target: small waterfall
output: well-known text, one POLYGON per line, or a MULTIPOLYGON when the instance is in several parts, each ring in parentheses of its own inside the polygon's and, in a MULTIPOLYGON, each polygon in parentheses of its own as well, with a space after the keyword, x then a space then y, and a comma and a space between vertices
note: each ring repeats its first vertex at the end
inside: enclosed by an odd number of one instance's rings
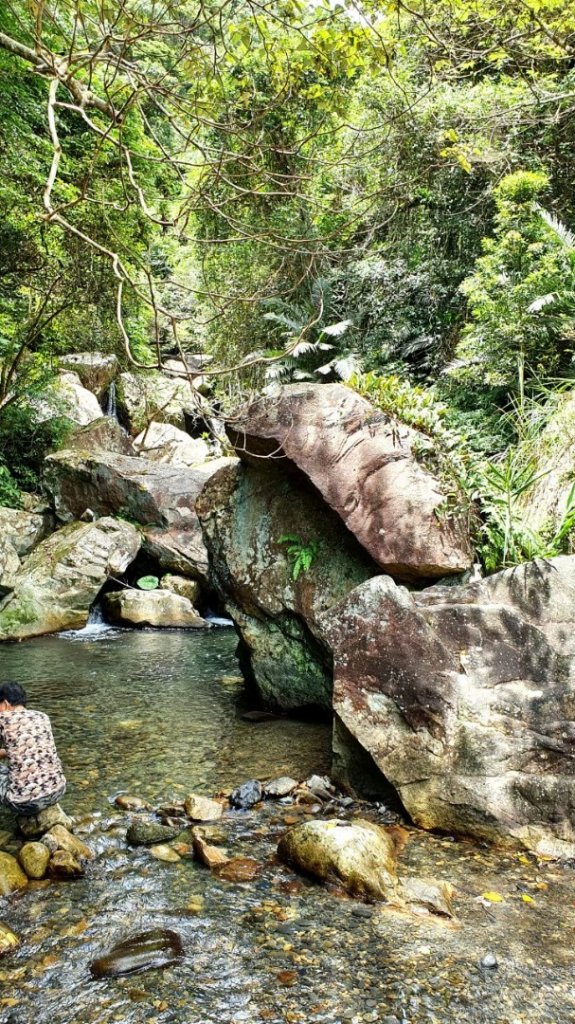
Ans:
POLYGON ((115 381, 111 381, 107 395, 106 406, 104 411, 106 416, 117 420, 117 409, 116 386, 115 381))
POLYGON ((98 634, 104 634, 112 631, 114 627, 105 622, 102 607, 100 603, 96 603, 90 609, 86 626, 81 629, 63 631, 58 635, 73 639, 96 639, 98 634))

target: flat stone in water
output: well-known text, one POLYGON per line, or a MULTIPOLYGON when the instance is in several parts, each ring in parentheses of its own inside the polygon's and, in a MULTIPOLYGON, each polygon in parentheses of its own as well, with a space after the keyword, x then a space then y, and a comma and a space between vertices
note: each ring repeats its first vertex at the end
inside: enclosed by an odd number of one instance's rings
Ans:
POLYGON ((93 961, 90 965, 91 975, 96 978, 116 977, 152 969, 169 967, 176 963, 183 954, 183 946, 180 936, 171 930, 154 929, 127 939, 113 947, 107 954, 93 961))
POLYGON ((162 825, 143 821, 135 821, 128 828, 126 837, 129 844, 136 845, 151 846, 166 843, 180 835, 185 827, 184 823, 179 827, 170 828, 162 825))

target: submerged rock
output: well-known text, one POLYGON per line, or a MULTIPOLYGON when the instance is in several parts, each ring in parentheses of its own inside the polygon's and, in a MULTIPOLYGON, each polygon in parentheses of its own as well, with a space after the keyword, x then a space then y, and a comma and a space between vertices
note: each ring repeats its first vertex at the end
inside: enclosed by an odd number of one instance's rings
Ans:
POLYGON ((226 428, 240 458, 270 456, 296 466, 310 481, 383 571, 402 579, 434 578, 461 572, 470 567, 473 560, 469 534, 462 516, 437 514, 446 501, 448 490, 415 456, 416 445, 425 441, 424 436, 380 411, 355 392, 341 384, 296 384, 283 387, 272 395, 260 398, 251 404, 242 420, 235 419, 226 428))
POLYGON ((30 842, 23 845, 18 854, 18 859, 21 866, 29 879, 39 880, 45 877, 50 859, 50 852, 42 842, 30 842))
POLYGON ((15 857, 5 852, 0 852, 0 895, 6 896, 28 885, 28 878, 22 869, 15 857))
POLYGON ((50 855, 49 868, 49 874, 55 878, 64 880, 78 878, 82 877, 85 873, 85 868, 84 863, 79 859, 69 850, 62 849, 58 849, 50 855))
POLYGON ((211 869, 227 863, 230 859, 224 851, 217 847, 208 843, 201 835, 194 832, 193 841, 193 846, 194 852, 198 860, 211 869))
POLYGON ((573 708, 575 700, 575 557, 566 556, 523 564, 472 584, 451 588, 437 586, 414 594, 383 576, 369 581, 351 593, 332 616, 330 627, 334 657, 334 710, 352 737, 368 752, 385 779, 395 787, 405 808, 417 825, 504 842, 537 847, 546 838, 573 843, 575 793, 573 708))
POLYGON ((119 794, 114 801, 115 805, 122 809, 122 810, 134 812, 142 812, 152 810, 152 805, 144 799, 136 796, 132 796, 128 794, 119 794))
POLYGON ((181 859, 180 855, 170 846, 166 844, 158 844, 153 846, 149 847, 149 851, 152 857, 157 860, 168 863, 178 863, 181 859))
POLYGON ((402 902, 413 907, 419 907, 428 912, 448 918, 453 918, 453 900, 456 890, 447 882, 437 882, 433 880, 415 877, 403 879, 399 887, 399 897, 402 902))
POLYGON ((340 882, 352 895, 372 897, 383 901, 392 897, 396 887, 396 848, 393 836, 380 826, 359 819, 352 822, 336 819, 307 821, 291 829, 280 841, 278 851, 280 858, 291 865, 326 882, 340 882))
POLYGON ((113 947, 107 954, 94 960, 90 965, 91 975, 96 978, 115 977, 152 969, 162 968, 174 965, 184 953, 182 941, 179 935, 171 930, 153 929, 124 940, 113 947))
POLYGON ((79 629, 86 625, 90 608, 109 575, 121 575, 136 556, 140 546, 140 537, 135 528, 127 522, 106 518, 93 523, 72 523, 42 542, 27 559, 15 576, 13 592, 0 603, 0 640, 22 639, 67 629, 79 629))
POLYGON ((232 791, 229 798, 232 806, 238 809, 249 809, 257 803, 261 801, 263 792, 261 783, 257 780, 249 780, 232 791))
POLYGON ((104 605, 106 613, 112 623, 159 628, 209 628, 209 624, 201 617, 188 599, 166 590, 141 591, 130 589, 111 592, 105 596, 104 605))
POLYGON ((219 878, 236 883, 243 883, 250 882, 260 874, 262 870, 262 865, 257 861, 251 858, 241 857, 234 857, 215 867, 215 873, 219 878))
POLYGON ((128 828, 126 837, 129 844, 134 845, 152 846, 159 844, 167 843, 181 834, 185 827, 184 823, 179 827, 170 828, 159 824, 142 821, 134 821, 128 828))

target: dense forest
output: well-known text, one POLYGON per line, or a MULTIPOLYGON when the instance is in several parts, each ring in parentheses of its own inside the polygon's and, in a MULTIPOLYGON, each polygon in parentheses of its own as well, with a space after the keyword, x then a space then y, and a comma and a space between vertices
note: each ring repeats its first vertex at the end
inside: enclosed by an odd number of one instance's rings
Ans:
POLYGON ((467 503, 486 570, 568 550, 575 517, 575 487, 554 513, 529 524, 524 510, 548 472, 545 454, 570 435, 569 400, 575 374, 575 12, 567 0, 423 0, 355 3, 239 0, 122 0, 8 0, 0 9, 0 503, 19 506, 23 492, 37 490, 43 457, 67 434, 66 417, 39 418, 39 399, 65 354, 92 351, 116 353, 125 369, 161 368, 166 358, 193 353, 212 358, 203 374, 205 407, 227 411, 258 390, 298 380, 345 381, 388 413, 426 434, 421 457, 434 459, 453 480, 453 501, 467 503))

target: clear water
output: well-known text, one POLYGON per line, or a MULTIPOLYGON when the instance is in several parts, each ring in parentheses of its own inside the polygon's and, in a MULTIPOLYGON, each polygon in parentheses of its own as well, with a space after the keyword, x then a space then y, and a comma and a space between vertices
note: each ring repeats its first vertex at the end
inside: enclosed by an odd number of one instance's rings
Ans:
MULTIPOLYGON (((225 630, 205 634, 104 631, 96 623, 80 634, 0 647, 0 679, 18 678, 28 686, 32 703, 49 711, 70 782, 65 809, 80 816, 78 830, 98 855, 85 879, 70 883, 39 883, 5 901, 0 917, 22 937, 21 949, 0 961, 0 1024, 287 1024, 370 1024, 568 1024, 575 1021, 575 875, 571 869, 408 830, 399 873, 449 880, 456 888, 456 921, 396 912, 385 906, 364 906, 334 890, 298 877, 275 860, 276 844, 288 825, 314 814, 313 808, 268 806, 251 812, 230 812, 216 825, 213 839, 234 855, 254 857, 261 864, 260 876, 248 884, 225 882, 191 859, 172 865, 155 861, 147 850, 127 848, 125 834, 130 818, 111 805, 113 794, 124 789, 154 800, 192 790, 214 793, 249 778, 287 772, 298 777, 327 766, 327 726, 285 720, 251 724, 239 717, 248 704, 237 681, 233 634, 225 630), (175 968, 118 979, 92 981, 88 963, 127 936, 159 925, 180 933, 186 956, 175 968), (485 906, 478 898, 485 891, 498 891, 503 902, 485 906), (479 961, 489 951, 498 957, 498 969, 482 969, 479 961)), ((0 847, 17 849, 5 817, 0 847)), ((349 816, 376 816, 372 808, 355 805, 349 816)))

